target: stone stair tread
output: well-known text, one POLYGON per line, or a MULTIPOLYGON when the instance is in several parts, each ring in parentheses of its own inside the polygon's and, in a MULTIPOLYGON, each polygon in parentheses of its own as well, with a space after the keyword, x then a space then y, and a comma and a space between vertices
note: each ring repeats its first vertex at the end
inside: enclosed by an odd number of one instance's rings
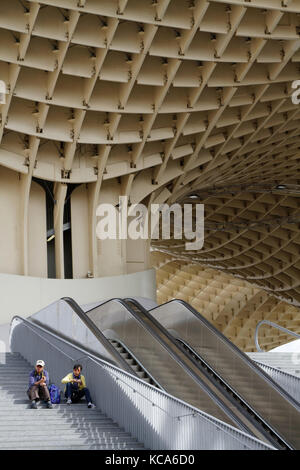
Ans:
POLYGON ((67 405, 65 400, 51 409, 47 409, 45 403, 40 402, 36 410, 30 408, 30 403, 27 398, 28 378, 30 372, 33 368, 18 354, 5 353, 0 356, 0 450, 31 450, 35 449, 60 450, 111 450, 125 450, 144 449, 143 445, 111 419, 98 409, 88 409, 85 401, 72 405, 67 405))
MULTIPOLYGON (((79 429, 74 429, 69 426, 63 429, 68 429, 71 434, 82 435, 80 434, 87 435, 92 435, 103 438, 112 439, 112 438, 123 439, 125 438, 132 439, 131 435, 129 433, 118 431, 120 430, 114 431, 105 431, 97 428, 93 428, 85 429, 87 428, 79 429)), ((7 430, 3 431, 0 431, 0 438, 4 436, 5 437, 13 436, 14 437, 19 436, 23 436, 24 432, 23 428, 18 428, 16 429, 7 430)), ((30 435, 34 435, 41 436, 40 428, 34 428, 31 429, 30 435)), ((48 435, 59 435, 57 428, 49 429, 48 431, 48 435)))
MULTIPOLYGON (((89 430, 108 433, 115 432, 122 432, 118 426, 112 427, 108 425, 101 425, 94 423, 95 424, 88 425, 86 424, 77 429, 85 430, 89 430)), ((5 432, 10 431, 17 430, 15 431, 22 430, 36 430, 37 428, 35 424, 23 425, 23 424, 19 426, 14 424, 8 423, 10 424, 4 423, 6 424, 5 428, 5 432)), ((63 423, 59 422, 54 424, 56 426, 43 425, 39 425, 39 430, 47 430, 53 428, 58 431, 66 429, 70 429, 70 423, 63 423)))
POLYGON ((295 363, 295 358, 294 353, 288 352, 255 352, 246 354, 255 362, 263 364, 269 366, 287 373, 294 376, 299 377, 300 373, 300 364, 295 363))
POLYGON ((78 451, 83 450, 127 450, 125 451, 132 450, 140 450, 144 448, 140 446, 132 447, 127 446, 125 447, 119 447, 115 445, 78 445, 70 444, 68 445, 57 445, 49 446, 51 445, 44 446, 46 445, 37 446, 39 445, 33 446, 22 446, 18 445, 17 447, 8 445, 6 446, 2 446, 0 450, 69 450, 67 451, 74 450, 78 451))
MULTIPOLYGON (((76 441, 84 443, 87 439, 89 443, 93 442, 97 442, 99 443, 113 441, 122 444, 129 442, 136 443, 136 439, 127 437, 123 438, 123 437, 114 436, 110 438, 109 437, 91 436, 87 434, 81 433, 83 434, 68 434, 69 435, 64 435, 64 441, 76 441)), ((49 442, 54 441, 56 442, 60 440, 57 435, 47 435, 47 437, 39 435, 34 436, 35 443, 48 441, 49 442)), ((4 436, 1 438, 0 436, 0 447, 1 443, 12 442, 16 440, 14 436, 4 436)), ((32 434, 22 437, 22 443, 32 442, 32 434)))

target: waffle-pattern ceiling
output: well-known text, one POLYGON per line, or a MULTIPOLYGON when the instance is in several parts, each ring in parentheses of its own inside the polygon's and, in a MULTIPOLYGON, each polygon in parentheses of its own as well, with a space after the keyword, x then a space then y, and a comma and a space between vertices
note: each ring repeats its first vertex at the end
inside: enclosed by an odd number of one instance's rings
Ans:
MULTIPOLYGON (((184 242, 176 240, 166 240, 152 242, 156 249, 171 254, 173 258, 188 262, 199 263, 203 266, 208 266, 225 272, 252 283, 257 287, 262 288, 279 299, 290 303, 296 306, 300 306, 300 198, 285 194, 286 190, 282 190, 266 192, 252 192, 237 190, 236 193, 227 190, 211 196, 199 195, 198 200, 205 206, 205 235, 203 248, 197 252, 186 251, 184 242)), ((183 198, 184 203, 188 202, 190 198, 183 198)))
POLYGON ((0 105, 0 164, 22 174, 24 207, 28 199, 33 176, 55 182, 56 212, 63 212, 67 183, 85 183, 90 186, 91 207, 95 210, 104 179, 119 183, 120 195, 128 195, 132 202, 183 202, 193 192, 206 208, 206 235, 204 249, 197 253, 188 253, 172 241, 155 243, 155 249, 169 252, 180 261, 197 263, 231 273, 296 306, 300 306, 299 169, 299 107, 292 102, 293 82, 299 79, 300 39, 300 0, 11 0, 1 0, 0 5, 0 78, 7 86, 6 104, 0 105))
MULTIPOLYGON (((189 303, 241 349, 245 351, 256 351, 254 338, 257 324, 262 320, 268 320, 300 334, 300 326, 299 309, 275 298, 263 290, 257 288, 246 281, 236 278, 219 270, 202 267, 196 264, 185 263, 175 260, 169 255, 157 252, 152 254, 152 261, 157 270, 158 303, 164 303, 174 298, 182 299, 189 303)), ((259 329, 258 341, 261 347, 267 351, 295 339, 291 336, 267 325, 262 325, 259 329)))
POLYGON ((150 169, 145 175, 148 185, 135 198, 141 198, 170 183, 168 189, 176 198, 178 190, 195 183, 201 185, 235 182, 246 177, 248 181, 283 179, 295 174, 297 166, 299 114, 300 108, 291 102, 292 82, 299 78, 299 56, 300 0, 209 1, 201 0, 53 0, 42 1, 5 0, 0 4, 0 77, 6 82, 8 91, 7 104, 2 107, 0 163, 18 171, 58 182, 92 182, 119 177, 126 179, 128 194, 141 172, 150 169))

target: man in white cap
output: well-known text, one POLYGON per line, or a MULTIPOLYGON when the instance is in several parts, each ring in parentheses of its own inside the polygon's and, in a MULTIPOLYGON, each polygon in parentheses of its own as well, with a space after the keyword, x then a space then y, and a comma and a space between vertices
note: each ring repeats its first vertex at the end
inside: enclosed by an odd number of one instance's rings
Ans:
POLYGON ((43 360, 37 360, 35 368, 30 374, 29 379, 29 388, 27 392, 28 396, 31 401, 31 408, 37 409, 37 403, 40 399, 44 400, 47 404, 47 408, 52 408, 48 387, 49 383, 49 377, 48 373, 44 368, 45 364, 43 360))

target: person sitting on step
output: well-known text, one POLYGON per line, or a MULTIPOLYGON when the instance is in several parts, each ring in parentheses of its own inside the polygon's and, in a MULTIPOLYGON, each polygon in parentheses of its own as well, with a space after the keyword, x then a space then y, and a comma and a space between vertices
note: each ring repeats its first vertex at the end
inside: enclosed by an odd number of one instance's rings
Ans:
POLYGON ((29 388, 26 393, 31 401, 31 408, 37 409, 37 401, 44 400, 47 404, 47 408, 52 408, 52 405, 48 388, 49 382, 49 377, 48 372, 44 369, 45 365, 44 360, 37 360, 34 370, 30 373, 29 380, 29 388))
POLYGON ((66 385, 65 394, 66 399, 67 397, 67 404, 76 403, 80 401, 83 396, 85 396, 88 408, 93 408, 96 406, 92 402, 89 390, 86 386, 85 376, 81 373, 82 369, 82 364, 75 364, 73 368, 73 372, 69 373, 63 378, 61 382, 66 385))

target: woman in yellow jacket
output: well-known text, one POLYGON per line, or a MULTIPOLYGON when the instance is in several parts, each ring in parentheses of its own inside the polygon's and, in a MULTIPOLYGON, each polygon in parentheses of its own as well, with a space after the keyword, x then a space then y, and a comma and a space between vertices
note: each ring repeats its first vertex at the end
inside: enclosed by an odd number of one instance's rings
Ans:
POLYGON ((75 403, 81 400, 82 397, 85 396, 88 408, 93 408, 96 406, 92 402, 91 396, 86 384, 85 378, 83 374, 81 374, 82 368, 81 364, 75 364, 73 368, 73 372, 69 373, 63 378, 61 382, 66 385, 65 394, 66 399, 67 397, 67 404, 75 403))

